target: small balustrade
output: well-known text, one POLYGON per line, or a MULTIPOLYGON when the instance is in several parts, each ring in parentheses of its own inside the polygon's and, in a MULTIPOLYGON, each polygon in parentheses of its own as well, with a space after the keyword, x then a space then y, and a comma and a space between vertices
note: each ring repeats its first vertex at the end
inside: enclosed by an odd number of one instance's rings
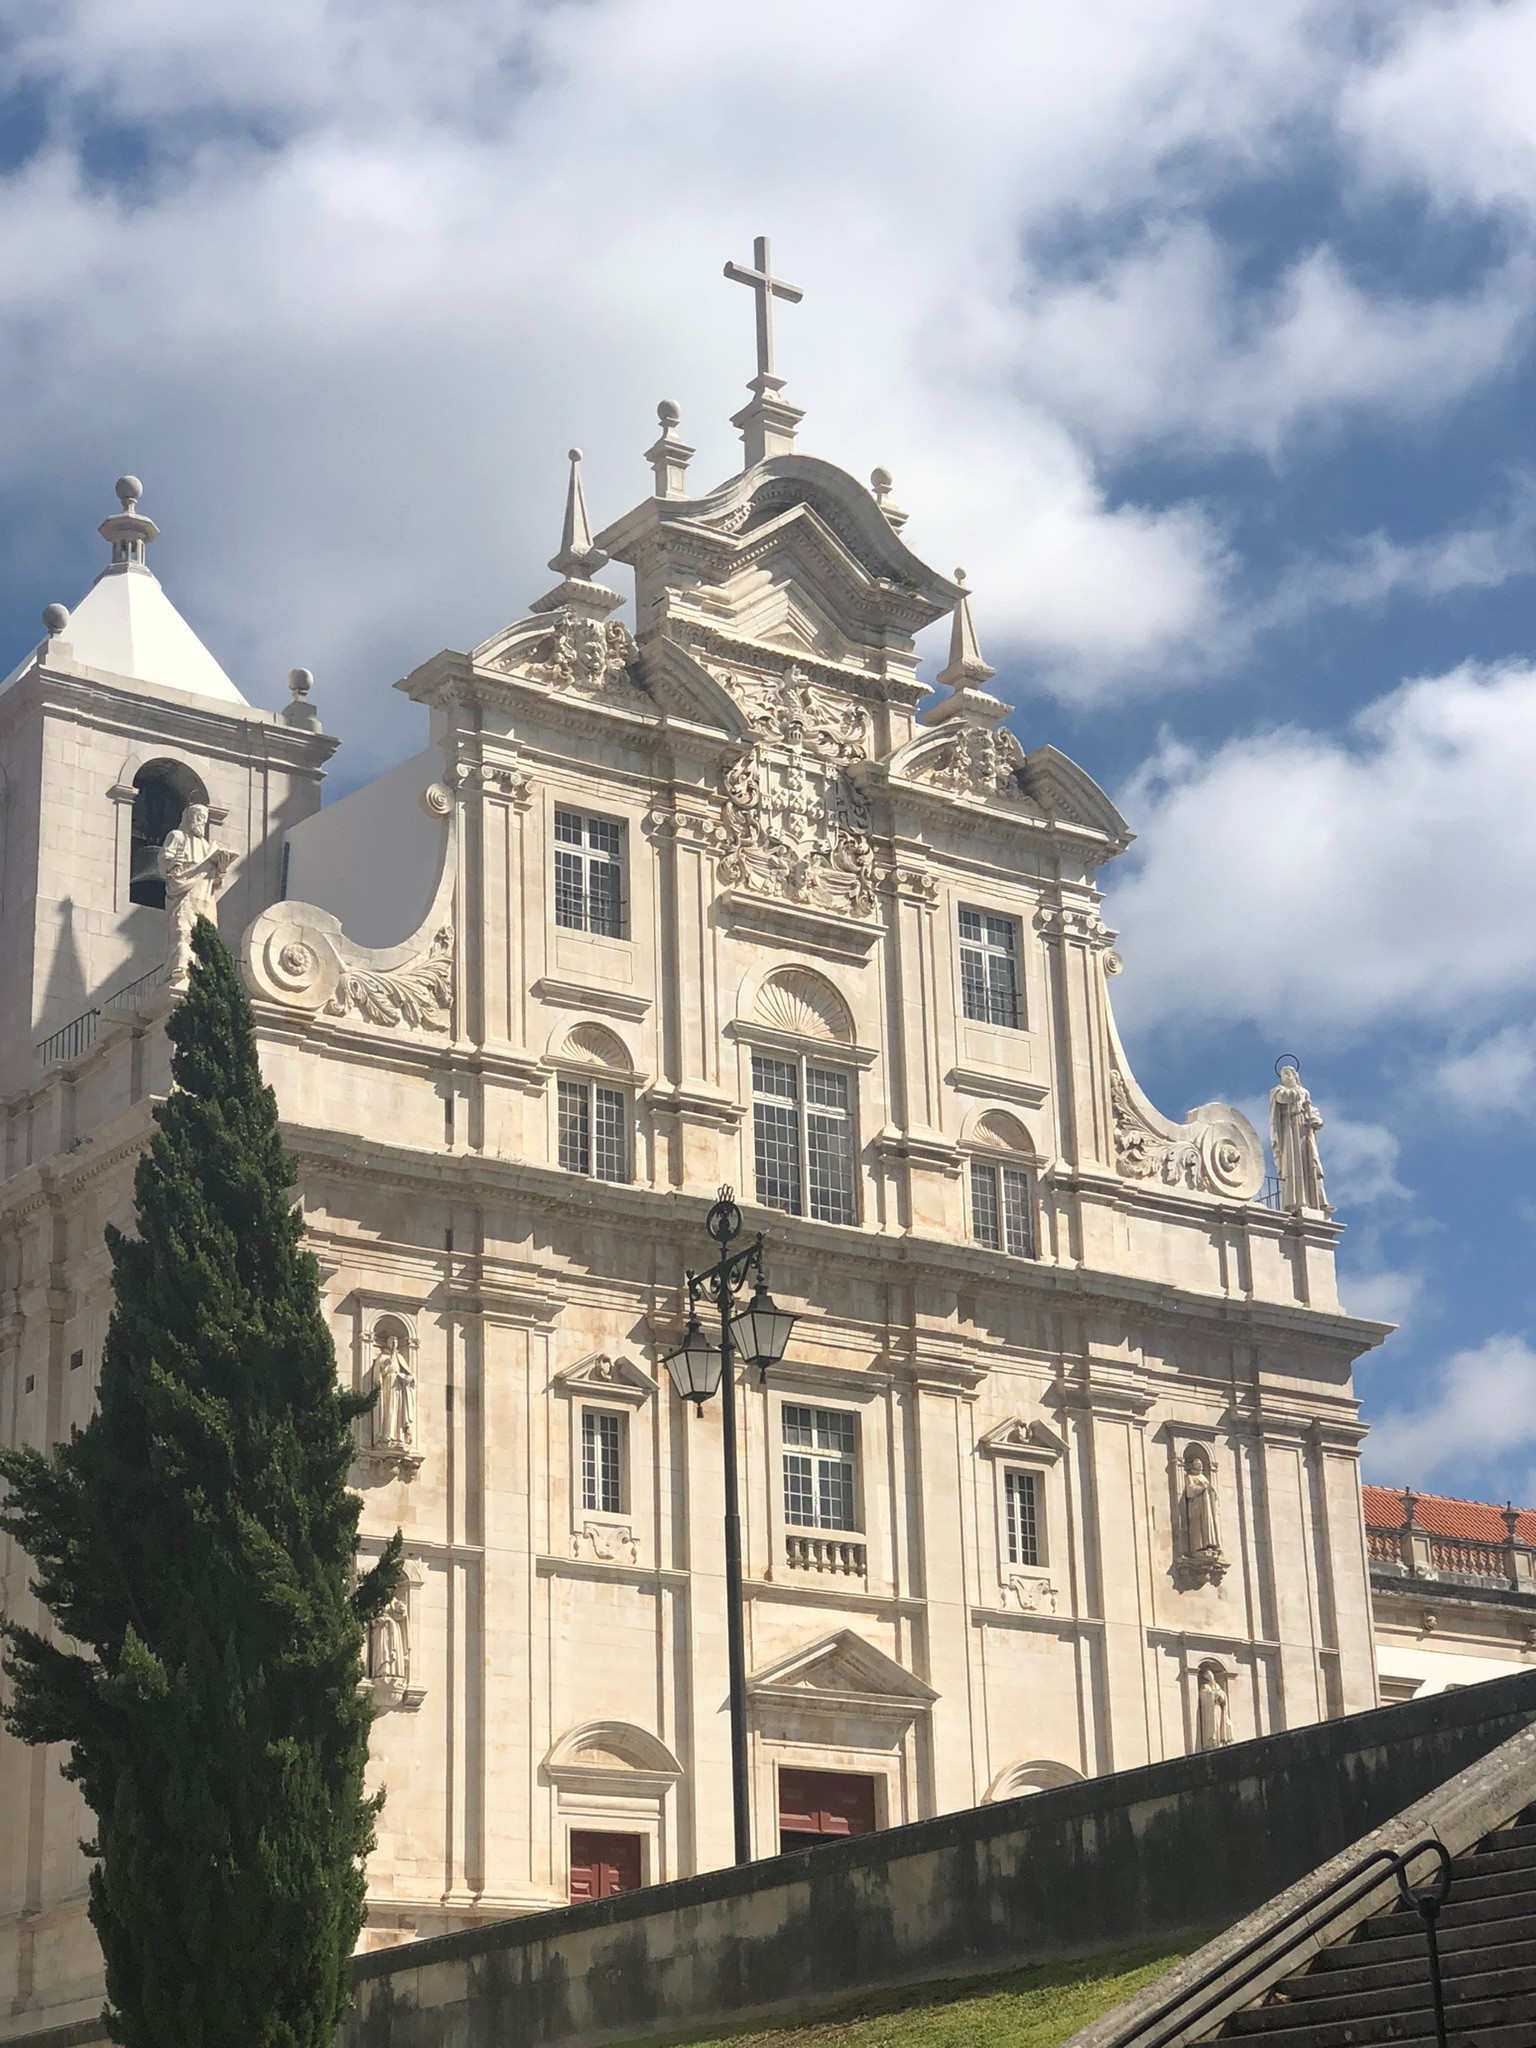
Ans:
POLYGON ((791 1569, 840 1576, 863 1577, 866 1572, 866 1547, 864 1542, 847 1538, 791 1533, 786 1533, 786 1560, 791 1569))

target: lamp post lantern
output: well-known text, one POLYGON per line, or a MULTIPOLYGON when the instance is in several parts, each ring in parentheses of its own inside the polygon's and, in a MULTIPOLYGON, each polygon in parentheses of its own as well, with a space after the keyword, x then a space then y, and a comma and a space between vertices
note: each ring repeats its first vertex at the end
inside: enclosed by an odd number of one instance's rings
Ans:
POLYGON ((758 1368, 760 1381, 783 1356, 797 1316, 778 1307, 769 1293, 763 1269, 763 1235, 735 1252, 730 1248, 743 1231, 743 1218, 726 1186, 706 1217, 706 1229, 723 1254, 706 1272, 687 1272, 689 1316, 682 1344, 666 1358, 666 1367, 681 1398, 693 1401, 698 1413, 717 1390, 723 1390, 724 1540, 726 1574, 730 1725, 735 1860, 739 1865, 752 1860, 746 1730, 746 1685, 735 1395, 733 1364, 738 1353, 758 1368), (719 1308, 718 1339, 705 1331, 697 1310, 704 1299, 719 1308), (756 1282, 747 1307, 737 1312, 737 1296, 750 1278, 756 1282))

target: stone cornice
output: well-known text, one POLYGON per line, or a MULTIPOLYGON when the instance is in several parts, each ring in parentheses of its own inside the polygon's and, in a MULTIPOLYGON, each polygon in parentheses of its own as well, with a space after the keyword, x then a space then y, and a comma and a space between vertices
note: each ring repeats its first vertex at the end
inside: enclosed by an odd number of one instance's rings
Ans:
POLYGON ((0 729, 34 707, 90 724, 96 730, 115 730, 128 742, 152 727, 157 736, 186 744, 204 754, 243 764, 254 759, 283 764, 295 772, 317 776, 340 743, 339 737, 288 724, 278 715, 254 706, 229 704, 142 682, 130 683, 107 672, 72 666, 68 671, 43 665, 24 674, 0 698, 0 729))

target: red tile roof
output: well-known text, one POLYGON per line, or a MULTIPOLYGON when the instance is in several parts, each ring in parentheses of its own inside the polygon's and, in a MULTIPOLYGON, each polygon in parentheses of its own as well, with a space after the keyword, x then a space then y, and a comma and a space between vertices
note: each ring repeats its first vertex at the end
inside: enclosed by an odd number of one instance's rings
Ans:
MULTIPOLYGON (((1495 1505, 1424 1493, 1416 1496, 1415 1523, 1426 1532, 1483 1543, 1500 1544, 1508 1539, 1502 1510, 1495 1505)), ((1405 1521, 1402 1491, 1368 1484, 1363 1489, 1366 1525, 1374 1528, 1398 1530, 1405 1521)), ((1519 1542, 1536 1545, 1536 1510, 1521 1510, 1517 1526, 1519 1542)))

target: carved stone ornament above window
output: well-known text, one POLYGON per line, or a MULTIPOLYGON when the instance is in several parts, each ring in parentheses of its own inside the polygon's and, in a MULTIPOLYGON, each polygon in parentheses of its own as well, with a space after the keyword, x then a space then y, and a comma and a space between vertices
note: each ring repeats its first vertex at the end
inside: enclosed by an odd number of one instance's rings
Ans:
POLYGON ((839 766, 807 753, 803 746, 757 743, 727 770, 722 781, 720 818, 710 837, 719 858, 718 875, 722 886, 749 888, 796 903, 866 918, 874 912, 876 879, 868 805, 839 766))
POLYGON ((946 743, 923 756, 913 769, 914 778, 963 795, 983 797, 998 793, 1017 793, 1024 754, 1011 731, 977 722, 956 722, 947 732, 946 743))
POLYGON ((782 678, 750 692, 746 701, 752 728, 770 741, 821 760, 848 764, 868 757, 870 725, 866 710, 811 682, 802 669, 792 666, 782 678))
POLYGON ((507 668, 519 668, 559 689, 649 703, 649 694, 637 668, 638 648, 627 628, 617 621, 602 622, 585 617, 573 609, 563 609, 555 615, 552 631, 536 644, 531 659, 518 653, 502 657, 495 665, 507 668))

